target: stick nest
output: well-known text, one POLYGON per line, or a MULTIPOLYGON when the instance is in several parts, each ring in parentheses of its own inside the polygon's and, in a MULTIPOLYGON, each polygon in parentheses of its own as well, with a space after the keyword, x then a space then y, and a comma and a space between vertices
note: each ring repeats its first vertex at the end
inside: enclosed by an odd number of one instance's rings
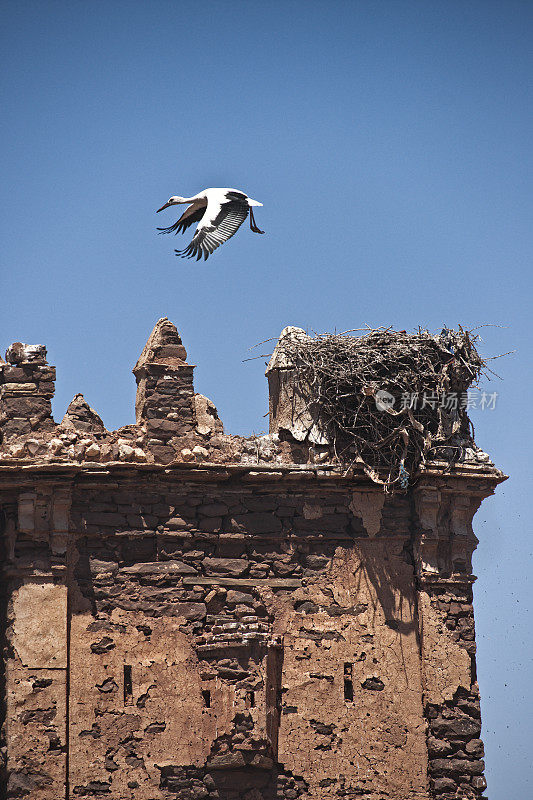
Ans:
POLYGON ((337 459, 349 467, 360 463, 371 478, 389 490, 408 487, 421 464, 429 458, 445 459, 451 463, 459 458, 463 447, 473 442, 473 429, 466 412, 467 388, 477 384, 487 365, 474 346, 479 337, 459 327, 457 331, 445 329, 438 336, 421 329, 415 333, 397 332, 390 329, 371 330, 363 336, 323 334, 312 337, 285 337, 279 344, 282 355, 294 370, 294 393, 304 400, 305 408, 334 449, 337 459))

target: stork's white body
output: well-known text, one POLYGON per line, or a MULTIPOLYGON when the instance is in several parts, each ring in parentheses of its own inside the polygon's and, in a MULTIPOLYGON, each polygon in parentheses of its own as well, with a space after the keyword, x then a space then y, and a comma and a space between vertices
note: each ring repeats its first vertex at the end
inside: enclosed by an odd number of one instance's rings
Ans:
POLYGON ((230 188, 209 188, 191 197, 173 196, 158 212, 172 205, 186 204, 190 206, 175 224, 167 228, 158 229, 161 233, 184 232, 194 221, 198 223, 193 239, 187 248, 175 251, 177 255, 207 259, 214 250, 234 235, 250 213, 250 225, 253 232, 262 233, 255 224, 252 208, 263 204, 250 198, 243 191, 230 188))

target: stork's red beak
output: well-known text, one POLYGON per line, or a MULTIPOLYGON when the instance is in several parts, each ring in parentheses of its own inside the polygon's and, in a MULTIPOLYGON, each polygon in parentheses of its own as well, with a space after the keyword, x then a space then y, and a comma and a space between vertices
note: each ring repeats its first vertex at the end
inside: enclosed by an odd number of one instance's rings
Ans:
POLYGON ((168 202, 161 207, 161 208, 156 211, 156 213, 158 213, 173 204, 170 203, 168 202))

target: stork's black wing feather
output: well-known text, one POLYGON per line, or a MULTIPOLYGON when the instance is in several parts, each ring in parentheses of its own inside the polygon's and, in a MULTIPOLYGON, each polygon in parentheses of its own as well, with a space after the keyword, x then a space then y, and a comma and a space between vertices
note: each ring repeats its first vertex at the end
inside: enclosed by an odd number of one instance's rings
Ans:
POLYGON ((231 201, 222 205, 212 224, 201 227, 195 234, 189 245, 182 250, 175 250, 176 254, 182 257, 201 259, 203 255, 205 261, 211 253, 234 235, 248 216, 248 206, 246 202, 238 201, 231 201))
POLYGON ((226 193, 226 197, 228 201, 246 202, 247 196, 243 193, 235 190, 231 190, 226 193))
POLYGON ((190 214, 188 214, 189 209, 180 217, 176 223, 168 227, 158 228, 156 229, 162 234, 179 233, 183 233, 187 228, 201 220, 205 212, 205 204, 190 214))

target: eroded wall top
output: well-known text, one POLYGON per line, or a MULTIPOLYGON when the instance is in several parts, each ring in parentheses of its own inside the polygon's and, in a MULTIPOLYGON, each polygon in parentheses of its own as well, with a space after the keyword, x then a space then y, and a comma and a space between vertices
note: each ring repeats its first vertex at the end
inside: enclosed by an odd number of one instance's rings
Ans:
MULTIPOLYGON (((187 353, 175 325, 164 317, 156 324, 133 370, 137 384, 136 423, 108 432, 96 410, 92 409, 81 394, 76 394, 59 425, 52 417, 51 403, 54 393, 55 368, 47 363, 45 346, 16 343, 7 348, 6 362, 0 362, 0 460, 5 462, 108 463, 118 462, 167 464, 189 462, 239 464, 290 464, 331 466, 342 471, 361 469, 361 458, 340 459, 337 444, 328 433, 314 402, 312 385, 305 393, 296 380, 294 365, 287 353, 286 342, 303 343, 309 338, 300 328, 284 328, 267 370, 269 387, 270 433, 263 436, 244 437, 225 434, 214 403, 194 391, 193 374, 194 366, 187 361, 187 353)), ((494 473, 495 469, 489 457, 478 448, 471 439, 463 436, 456 460, 466 467, 494 473)), ((367 471, 371 479, 380 482, 380 477, 367 471)))

